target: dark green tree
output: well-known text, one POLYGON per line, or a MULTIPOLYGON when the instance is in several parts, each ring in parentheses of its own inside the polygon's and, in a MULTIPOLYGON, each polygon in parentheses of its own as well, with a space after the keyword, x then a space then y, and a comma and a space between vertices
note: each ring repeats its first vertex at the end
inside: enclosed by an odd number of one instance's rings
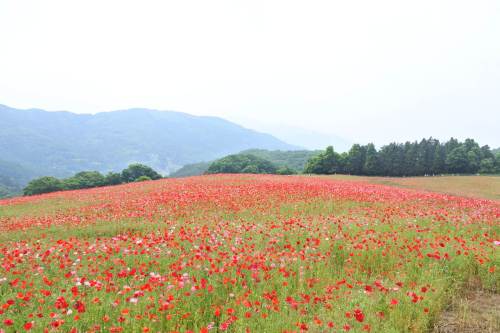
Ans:
POLYGON ((494 160, 495 156, 488 145, 485 145, 480 148, 481 150, 481 159, 493 158, 494 160))
POLYGON ((358 144, 354 144, 349 151, 347 155, 347 158, 345 162, 345 171, 350 174, 359 175, 363 174, 363 168, 365 163, 366 153, 365 147, 358 144))
POLYGON ((379 153, 379 156, 381 164, 381 174, 385 176, 405 176, 405 167, 404 163, 405 157, 405 152, 404 145, 395 143, 390 144, 382 147, 379 153))
POLYGON ((122 177, 121 173, 109 172, 105 177, 105 184, 108 185, 118 185, 122 183, 122 177))
POLYGON ((90 188, 102 186, 106 185, 106 180, 104 176, 100 173, 96 171, 82 171, 69 178, 62 180, 63 188, 69 190, 90 188))
POLYGON ((54 177, 47 176, 41 177, 30 181, 23 191, 24 195, 33 195, 52 192, 59 191, 63 189, 63 185, 61 181, 54 177))
POLYGON ((310 159, 306 165, 303 173, 316 174, 334 174, 341 171, 342 167, 340 163, 340 155, 334 151, 332 146, 328 146, 324 152, 310 159))
POLYGON ((295 170, 290 168, 291 167, 285 166, 284 167, 278 168, 276 172, 277 174, 282 175, 292 175, 298 173, 295 170))
POLYGON ((479 173, 484 174, 492 174, 496 172, 495 159, 493 158, 486 158, 482 160, 481 161, 480 166, 479 173))
POLYGON ((426 139, 422 139, 420 143, 415 143, 416 149, 416 156, 415 163, 413 168, 413 172, 409 175, 421 176, 419 175, 424 175, 426 172, 426 159, 427 141, 426 139))
POLYGON ((466 149, 464 145, 460 145, 447 154, 445 163, 447 168, 448 172, 455 173, 466 173, 468 169, 468 165, 469 163, 466 149))
POLYGON ((372 176, 377 175, 380 173, 379 161, 377 152, 375 147, 373 143, 369 143, 366 147, 366 151, 365 162, 363 168, 363 174, 372 176))
POLYGON ((139 163, 135 163, 130 165, 122 171, 121 176, 123 182, 133 182, 142 176, 146 176, 153 180, 156 180, 162 178, 162 176, 150 167, 139 163))
POLYGON ((445 163, 446 157, 446 153, 445 146, 440 144, 436 148, 434 152, 434 155, 431 174, 435 175, 440 174, 442 174, 446 172, 445 163))
POLYGON ((403 170, 404 175, 409 176, 414 176, 418 174, 417 169, 417 160, 419 156, 419 147, 417 142, 406 142, 404 146, 404 155, 405 153, 403 164, 403 170))

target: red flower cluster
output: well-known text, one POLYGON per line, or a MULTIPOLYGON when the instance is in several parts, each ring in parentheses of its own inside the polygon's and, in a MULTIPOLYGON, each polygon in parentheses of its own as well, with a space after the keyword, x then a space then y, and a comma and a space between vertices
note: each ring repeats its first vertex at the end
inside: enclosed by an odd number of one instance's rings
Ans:
POLYGON ((383 331, 391 325, 401 325, 392 330, 418 330, 419 323, 406 318, 423 317, 421 325, 425 326, 425 315, 446 290, 446 276, 460 277, 473 264, 484 276, 499 277, 494 262, 499 236, 500 206, 498 202, 465 198, 317 177, 218 175, 132 184, 0 201, 0 209, 6 208, 6 214, 0 214, 0 233, 8 236, 0 246, 0 331, 93 332, 228 332, 383 331))

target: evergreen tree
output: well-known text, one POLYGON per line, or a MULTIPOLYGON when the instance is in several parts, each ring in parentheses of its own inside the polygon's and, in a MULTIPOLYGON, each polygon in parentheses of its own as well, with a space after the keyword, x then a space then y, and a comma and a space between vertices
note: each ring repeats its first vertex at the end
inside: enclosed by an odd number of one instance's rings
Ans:
POLYGON ((417 175, 417 169, 416 169, 418 154, 418 146, 417 142, 412 143, 408 142, 406 142, 404 146, 405 155, 403 163, 404 165, 404 174, 407 176, 413 176, 417 175))
POLYGON ((374 175, 378 175, 380 171, 379 168, 379 161, 377 152, 373 143, 369 143, 366 147, 365 164, 364 162, 363 170, 363 174, 372 176, 374 175))
POLYGON ((363 173, 363 169, 365 162, 365 157, 366 153, 365 148, 358 144, 354 144, 349 151, 347 155, 347 159, 345 164, 346 172, 350 174, 356 175, 360 175, 363 173))
POLYGON ((442 174, 446 172, 445 165, 446 153, 445 146, 440 144, 436 148, 434 152, 433 164, 431 170, 431 174, 435 175, 440 174, 442 174))

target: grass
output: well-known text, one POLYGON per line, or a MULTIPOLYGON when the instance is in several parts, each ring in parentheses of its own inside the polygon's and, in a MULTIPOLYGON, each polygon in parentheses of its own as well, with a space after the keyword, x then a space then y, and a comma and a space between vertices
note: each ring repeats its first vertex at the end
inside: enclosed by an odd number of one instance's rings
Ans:
POLYGON ((364 181, 372 183, 420 190, 424 190, 454 195, 489 199, 494 200, 500 200, 500 176, 443 176, 421 177, 370 177, 356 176, 336 175, 330 177, 337 179, 355 181, 364 181))

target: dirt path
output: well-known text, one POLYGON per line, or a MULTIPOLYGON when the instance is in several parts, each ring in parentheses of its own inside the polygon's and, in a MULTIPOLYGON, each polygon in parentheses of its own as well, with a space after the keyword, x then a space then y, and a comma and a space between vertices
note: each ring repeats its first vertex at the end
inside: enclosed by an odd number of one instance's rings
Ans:
POLYGON ((434 326, 433 333, 496 333, 500 332, 500 294, 495 293, 472 286, 467 286, 468 290, 464 294, 459 296, 452 302, 447 310, 443 312, 434 326))

